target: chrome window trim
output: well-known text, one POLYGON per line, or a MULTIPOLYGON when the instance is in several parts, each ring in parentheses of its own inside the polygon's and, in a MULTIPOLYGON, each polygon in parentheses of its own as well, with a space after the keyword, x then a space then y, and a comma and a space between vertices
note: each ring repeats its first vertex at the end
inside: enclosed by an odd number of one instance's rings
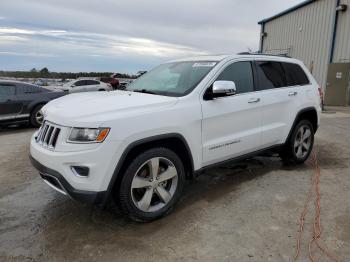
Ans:
POLYGON ((13 115, 4 116, 0 116, 0 120, 9 120, 14 119, 25 118, 30 116, 30 114, 11 114, 13 115))

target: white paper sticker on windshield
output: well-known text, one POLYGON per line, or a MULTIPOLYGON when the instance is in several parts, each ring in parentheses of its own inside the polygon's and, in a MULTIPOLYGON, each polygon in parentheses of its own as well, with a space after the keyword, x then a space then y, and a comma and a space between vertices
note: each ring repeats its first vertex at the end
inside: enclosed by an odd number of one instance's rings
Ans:
POLYGON ((212 67, 216 65, 216 62, 196 62, 198 63, 194 63, 192 67, 212 67))

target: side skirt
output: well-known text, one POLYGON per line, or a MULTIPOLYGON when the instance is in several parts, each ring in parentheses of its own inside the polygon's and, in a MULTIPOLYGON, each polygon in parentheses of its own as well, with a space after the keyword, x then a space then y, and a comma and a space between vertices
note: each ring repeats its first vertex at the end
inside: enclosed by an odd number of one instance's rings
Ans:
POLYGON ((279 144, 279 145, 272 146, 267 148, 256 151, 240 156, 216 163, 203 167, 201 169, 194 171, 194 176, 198 176, 205 172, 205 171, 218 167, 227 165, 244 160, 256 156, 267 155, 271 155, 274 153, 279 151, 284 146, 283 144, 279 144))

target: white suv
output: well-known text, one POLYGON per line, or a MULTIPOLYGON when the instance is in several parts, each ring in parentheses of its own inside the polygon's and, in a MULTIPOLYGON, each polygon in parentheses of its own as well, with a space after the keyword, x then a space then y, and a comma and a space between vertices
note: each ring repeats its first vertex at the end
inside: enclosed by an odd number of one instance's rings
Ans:
POLYGON ((210 56, 178 60, 162 64, 135 81, 124 91, 76 94, 57 99, 44 106, 43 111, 45 120, 40 130, 32 136, 30 153, 33 165, 38 169, 45 182, 58 191, 75 199, 103 206, 109 198, 113 197, 127 216, 138 221, 151 221, 168 213, 179 199, 185 180, 200 172, 215 165, 253 156, 267 150, 280 152, 281 158, 298 163, 303 163, 309 156, 313 146, 314 134, 318 128, 321 108, 318 85, 303 63, 291 58, 263 55, 246 54, 242 55, 210 56))

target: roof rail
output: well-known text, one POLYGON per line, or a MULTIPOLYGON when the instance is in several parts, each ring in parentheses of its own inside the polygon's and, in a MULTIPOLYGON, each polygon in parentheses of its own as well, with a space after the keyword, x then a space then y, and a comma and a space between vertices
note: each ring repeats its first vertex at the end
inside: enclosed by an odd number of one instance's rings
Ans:
POLYGON ((258 53, 245 52, 241 52, 237 54, 240 55, 257 55, 270 56, 279 57, 283 57, 292 58, 286 54, 274 54, 262 53, 256 52, 258 53))

